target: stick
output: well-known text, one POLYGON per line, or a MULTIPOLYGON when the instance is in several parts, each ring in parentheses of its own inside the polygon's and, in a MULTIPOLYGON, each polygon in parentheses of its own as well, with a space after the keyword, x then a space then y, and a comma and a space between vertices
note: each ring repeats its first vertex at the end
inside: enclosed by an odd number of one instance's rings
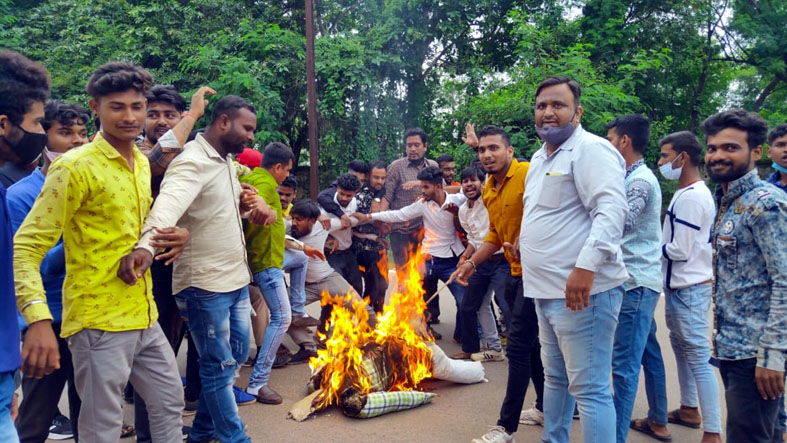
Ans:
POLYGON ((450 278, 448 282, 444 282, 439 285, 437 289, 434 293, 426 302, 427 306, 443 289, 445 289, 451 281, 450 278))

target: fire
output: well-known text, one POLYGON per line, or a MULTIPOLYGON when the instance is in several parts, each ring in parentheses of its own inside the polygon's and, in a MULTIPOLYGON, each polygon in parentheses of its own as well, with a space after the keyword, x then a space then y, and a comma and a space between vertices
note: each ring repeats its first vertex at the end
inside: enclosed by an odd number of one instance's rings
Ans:
POLYGON ((317 356, 309 361, 313 377, 319 377, 321 392, 314 402, 318 409, 339 404, 342 394, 349 390, 363 394, 381 390, 393 391, 412 390, 424 379, 432 375, 432 352, 425 343, 434 340, 427 331, 423 314, 426 307, 421 283, 424 264, 424 257, 416 252, 407 264, 405 281, 391 297, 390 303, 384 306, 382 313, 378 315, 375 327, 370 326, 365 303, 349 295, 333 296, 325 291, 322 296, 322 305, 332 304, 333 308, 327 325, 328 335, 318 332, 319 338, 325 341, 325 349, 318 349, 317 356), (370 371, 369 359, 381 353, 385 364, 376 363, 376 371, 370 371), (377 372, 373 377, 369 372, 377 372))

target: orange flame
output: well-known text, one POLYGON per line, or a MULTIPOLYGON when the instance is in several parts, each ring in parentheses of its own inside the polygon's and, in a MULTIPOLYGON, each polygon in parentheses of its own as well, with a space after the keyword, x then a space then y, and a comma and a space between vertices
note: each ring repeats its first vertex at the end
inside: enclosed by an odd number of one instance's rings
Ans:
POLYGON ((426 343, 434 339, 427 332, 423 313, 426 307, 423 296, 422 277, 424 266, 424 256, 416 252, 405 267, 405 279, 400 286, 405 289, 393 294, 389 303, 384 306, 382 313, 378 315, 375 329, 370 328, 366 304, 351 294, 343 296, 332 296, 325 291, 322 296, 322 305, 330 304, 334 306, 326 325, 329 335, 318 333, 319 338, 325 341, 325 349, 318 349, 317 354, 309 363, 313 375, 320 371, 322 392, 315 401, 315 405, 319 408, 338 403, 342 393, 349 388, 362 394, 372 393, 372 384, 362 367, 365 346, 376 344, 384 351, 392 368, 388 391, 413 390, 424 379, 431 376, 432 364, 432 354, 426 343))

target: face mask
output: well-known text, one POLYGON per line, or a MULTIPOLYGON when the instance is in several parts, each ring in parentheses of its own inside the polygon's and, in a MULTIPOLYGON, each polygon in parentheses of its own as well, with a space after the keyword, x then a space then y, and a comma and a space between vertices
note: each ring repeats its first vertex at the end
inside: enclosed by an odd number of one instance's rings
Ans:
POLYGON ((48 140, 47 135, 46 134, 34 133, 29 132, 20 127, 24 135, 18 142, 12 143, 7 137, 3 137, 5 142, 19 159, 21 165, 27 165, 40 156, 48 140))
POLYGON ((561 144, 567 140, 573 133, 575 128, 571 122, 576 114, 576 110, 567 124, 555 127, 547 125, 540 128, 537 125, 535 128, 537 133, 541 139, 550 145, 556 146, 561 144))
POLYGON ((58 157, 64 153, 50 151, 49 149, 45 147, 43 153, 47 159, 50 163, 52 162, 58 157))
POLYGON ((678 157, 676 159, 659 167, 659 170, 663 177, 668 180, 679 180, 682 172, 682 166, 678 168, 673 168, 672 164, 678 157))
POLYGON ((784 167, 780 165, 775 162, 772 163, 772 168, 782 173, 787 173, 787 168, 784 167))

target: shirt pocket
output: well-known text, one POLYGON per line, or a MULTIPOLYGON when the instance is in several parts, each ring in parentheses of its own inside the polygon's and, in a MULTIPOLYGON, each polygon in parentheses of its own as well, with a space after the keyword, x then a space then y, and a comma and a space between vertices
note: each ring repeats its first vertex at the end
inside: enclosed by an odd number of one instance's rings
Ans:
POLYGON ((561 194, 565 184, 573 180, 573 175, 545 175, 538 198, 537 205, 547 208, 554 209, 560 207, 561 199, 561 194))
POLYGON ((718 257, 717 259, 729 270, 733 270, 737 268, 737 238, 728 236, 718 236, 716 242, 716 246, 718 257))

